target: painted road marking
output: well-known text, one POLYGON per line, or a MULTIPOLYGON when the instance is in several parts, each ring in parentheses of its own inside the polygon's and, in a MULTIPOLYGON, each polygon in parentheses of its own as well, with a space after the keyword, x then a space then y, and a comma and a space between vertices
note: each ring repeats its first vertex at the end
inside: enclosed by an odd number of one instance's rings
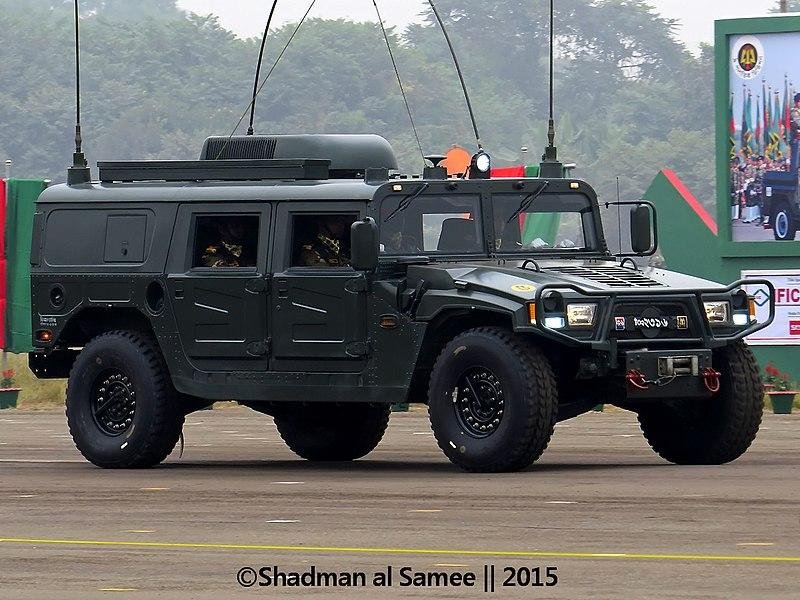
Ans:
POLYGON ((171 488, 163 487, 145 487, 140 489, 140 491, 149 492, 167 491, 171 488))
POLYGON ((573 501, 546 501, 545 504, 558 505, 566 505, 577 504, 577 502, 573 501))
POLYGON ((431 432, 413 432, 412 435, 425 435, 423 436, 433 435, 433 433, 431 432))
POLYGON ((102 588, 98 591, 105 592, 133 592, 138 590, 134 588, 133 588, 102 588))
POLYGON ((288 524, 297 523, 301 522, 299 520, 283 519, 275 519, 271 520, 269 520, 265 521, 268 523, 279 524, 288 524))
POLYGON ((794 563, 800 564, 800 556, 741 556, 697 554, 620 553, 572 552, 550 551, 512 551, 490 550, 361 547, 307 546, 207 543, 149 542, 98 540, 69 540, 22 538, 0 538, 0 544, 80 546, 145 548, 164 549, 230 550, 267 551, 304 553, 355 554, 390 555, 431 555, 454 556, 505 557, 532 558, 538 557, 561 558, 584 558, 588 559, 609 558, 616 558, 628 560, 642 560, 728 562, 794 563))
POLYGON ((741 543, 738 543, 737 546, 748 547, 772 546, 774 546, 774 543, 768 542, 745 542, 741 543))
POLYGON ((272 484, 279 485, 298 485, 303 484, 306 482, 298 481, 274 481, 276 482, 272 482, 272 484))
POLYGON ((136 530, 137 529, 134 529, 130 530, 124 530, 121 532, 125 533, 146 534, 154 533, 157 531, 155 530, 146 530, 142 529, 136 530))
POLYGON ((439 513, 443 511, 440 509, 416 509, 414 510, 409 510, 410 513, 439 513))

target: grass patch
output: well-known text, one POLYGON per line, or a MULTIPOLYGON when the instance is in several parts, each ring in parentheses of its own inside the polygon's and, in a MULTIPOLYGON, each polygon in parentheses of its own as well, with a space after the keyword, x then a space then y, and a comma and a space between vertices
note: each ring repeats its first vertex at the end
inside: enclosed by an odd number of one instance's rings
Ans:
POLYGON ((8 368, 13 369, 16 373, 14 386, 22 389, 19 399, 18 408, 26 410, 41 410, 57 408, 64 405, 66 389, 66 380, 40 380, 35 377, 28 367, 28 359, 26 354, 17 355, 13 354, 7 354, 8 368))

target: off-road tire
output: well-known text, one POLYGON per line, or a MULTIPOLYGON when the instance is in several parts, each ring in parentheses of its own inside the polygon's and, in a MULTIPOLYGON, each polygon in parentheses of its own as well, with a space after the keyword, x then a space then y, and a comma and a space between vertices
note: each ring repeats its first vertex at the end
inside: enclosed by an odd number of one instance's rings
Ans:
POLYGON ((146 335, 131 331, 111 331, 92 339, 79 354, 71 370, 67 387, 66 414, 70 432, 76 446, 83 456, 92 463, 102 468, 149 468, 162 462, 173 450, 182 431, 184 415, 176 400, 163 358, 155 342, 146 335), (111 435, 102 428, 93 412, 91 396, 98 382, 109 372, 121 372, 127 377, 134 392, 135 407, 130 428, 118 435, 111 435))
POLYGON ((780 241, 791 241, 795 240, 798 227, 797 217, 794 215, 789 202, 784 199, 776 204, 771 219, 772 226, 775 240, 780 241), (785 231, 784 235, 779 235, 779 221, 782 223, 781 219, 785 219, 785 231))
POLYGON ((439 446, 451 462, 463 470, 473 472, 512 472, 526 468, 539 458, 546 448, 553 433, 558 411, 557 383, 551 365, 539 348, 522 340, 503 328, 485 327, 467 331, 457 336, 444 347, 433 368, 429 388, 429 411, 432 429, 439 446), (485 368, 495 377, 492 388, 501 392, 503 413, 499 417, 499 424, 489 433, 474 432, 459 414, 455 391, 474 372, 480 373, 485 368))
POLYGON ((764 406, 764 390, 757 363, 750 349, 742 342, 738 342, 714 353, 714 367, 722 374, 720 391, 708 399, 690 399, 647 407, 639 411, 639 422, 646 439, 655 452, 670 462, 683 465, 700 464, 710 465, 729 463, 744 454, 756 437, 761 422, 764 406))
POLYGON ((379 444, 387 428, 391 410, 391 404, 346 403, 340 404, 311 403, 283 408, 275 416, 275 422, 280 436, 291 450, 299 456, 310 461, 328 462, 337 461, 352 461, 367 455, 379 444))

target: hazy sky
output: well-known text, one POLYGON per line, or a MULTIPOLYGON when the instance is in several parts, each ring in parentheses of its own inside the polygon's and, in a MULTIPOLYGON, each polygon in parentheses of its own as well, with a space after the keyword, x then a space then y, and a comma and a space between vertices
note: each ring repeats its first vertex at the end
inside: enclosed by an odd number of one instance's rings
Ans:
MULTIPOLYGON (((766 13, 769 8, 775 5, 775 0, 696 0, 692 2, 685 0, 648 0, 665 17, 681 20, 682 26, 678 35, 694 51, 701 42, 713 43, 713 23, 715 19, 758 15, 766 13), (692 7, 687 15, 687 5, 692 7)), ((261 35, 271 3, 267 0, 178 0, 178 4, 184 9, 201 14, 213 13, 219 16, 222 24, 243 37, 261 35)), ((329 18, 348 18, 356 20, 374 20, 375 16, 372 0, 317 0, 311 15, 329 18)), ((416 20, 427 0, 377 0, 384 17, 389 24, 402 26, 416 20)), ((279 2, 274 20, 276 25, 290 21, 297 21, 306 10, 311 0, 284 0, 279 2)))

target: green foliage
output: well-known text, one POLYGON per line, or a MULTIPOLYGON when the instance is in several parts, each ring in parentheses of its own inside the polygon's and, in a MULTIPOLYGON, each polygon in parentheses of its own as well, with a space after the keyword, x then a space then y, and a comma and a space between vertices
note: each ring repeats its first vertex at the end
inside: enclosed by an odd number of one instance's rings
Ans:
MULTIPOLYGON (((560 0, 558 6, 557 141, 562 159, 579 163, 578 176, 595 184, 603 199, 614 197, 617 175, 626 200, 640 197, 660 168, 672 167, 707 206, 713 205, 713 61, 710 47, 696 58, 672 37, 673 22, 659 17, 647 3, 637 0, 560 0)), ((241 40, 222 28, 215 18, 183 13, 172 0, 82 0, 84 147, 91 159, 188 158, 196 156, 206 135, 230 133, 248 105, 259 40, 241 40)), ((406 169, 419 171, 421 162, 378 24, 312 19, 305 23, 259 98, 256 127, 259 132, 375 132, 392 141, 406 169)), ((522 0, 441 0, 437 4, 447 22, 472 95, 484 144, 500 165, 518 162, 521 145, 530 148, 529 161, 535 163, 544 145, 547 111, 547 3, 522 0)), ((13 158, 15 175, 63 180, 71 152, 74 122, 71 0, 0 0, 0 29, 9 33, 0 67, 0 159, 13 158)), ((429 13, 423 23, 390 34, 426 153, 445 152, 452 144, 475 147, 463 99, 441 31, 429 13)), ((267 73, 295 26, 288 25, 271 33, 263 73, 267 73)))

